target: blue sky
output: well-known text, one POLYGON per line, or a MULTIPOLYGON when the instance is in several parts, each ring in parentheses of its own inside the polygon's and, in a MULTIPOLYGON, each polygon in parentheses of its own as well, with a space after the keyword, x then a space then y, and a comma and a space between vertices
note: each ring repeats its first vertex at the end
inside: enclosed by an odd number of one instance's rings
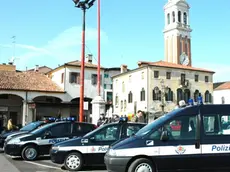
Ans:
MULTIPOLYGON (((68 61, 76 60, 80 60, 81 48, 81 32, 82 14, 81 10, 74 8, 73 0, 66 0, 60 1, 48 0, 36 1, 26 0, 20 1, 15 0, 11 1, 4 1, 1 3, 0 18, 1 25, 0 34, 0 63, 7 63, 13 54, 12 43, 11 37, 15 34, 17 43, 15 53, 17 58, 15 62, 17 69, 24 70, 27 68, 33 68, 36 64, 49 66, 53 68, 68 61)), ((110 67, 117 67, 123 64, 127 64, 130 69, 137 67, 138 60, 149 61, 153 61, 164 60, 164 42, 163 38, 164 18, 164 14, 163 7, 167 0, 148 0, 138 3, 130 3, 130 0, 118 0, 114 1, 108 0, 101 0, 101 62, 103 66, 110 67)), ((202 67, 216 71, 214 77, 214 81, 230 80, 229 76, 224 73, 230 73, 230 57, 229 53, 230 45, 230 24, 229 20, 230 14, 230 1, 224 0, 213 1, 205 0, 200 1, 196 0, 187 0, 191 7, 190 12, 190 23, 193 30, 192 35, 192 58, 194 67, 202 67)), ((95 4, 87 13, 86 53, 92 53, 94 56, 94 63, 97 63, 97 9, 95 4)))

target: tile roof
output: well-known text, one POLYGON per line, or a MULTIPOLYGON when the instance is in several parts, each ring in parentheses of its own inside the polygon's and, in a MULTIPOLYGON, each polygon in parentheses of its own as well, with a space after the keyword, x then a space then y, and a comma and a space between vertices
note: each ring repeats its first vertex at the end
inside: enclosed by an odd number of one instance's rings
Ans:
POLYGON ((17 90, 30 91, 49 92, 57 92, 64 93, 64 90, 61 88, 56 84, 49 78, 45 75, 37 72, 24 72, 6 71, 0 71, 0 90, 17 90))
MULTIPOLYGON (((41 73, 45 74, 51 71, 53 69, 51 68, 46 66, 42 66, 38 68, 38 72, 41 73)), ((35 70, 35 68, 33 68, 26 71, 31 71, 31 72, 35 70)))
MULTIPOLYGON (((81 67, 81 61, 75 60, 77 61, 74 61, 66 63, 64 64, 67 65, 76 66, 81 67)), ((85 67, 92 68, 97 68, 97 65, 92 63, 86 62, 85 63, 85 67)), ((102 69, 103 69, 102 65, 101 68, 102 69)))
POLYGON ((216 88, 213 90, 223 90, 230 89, 230 81, 226 82, 223 82, 225 83, 221 84, 216 88))
POLYGON ((164 61, 151 62, 139 61, 138 64, 140 66, 144 65, 148 65, 160 67, 166 67, 171 68, 182 69, 189 70, 198 71, 211 73, 215 73, 214 71, 206 70, 208 69, 197 68, 189 66, 186 66, 178 64, 168 62, 164 61))
POLYGON ((227 82, 215 82, 217 83, 213 83, 213 89, 215 89, 221 85, 227 82))

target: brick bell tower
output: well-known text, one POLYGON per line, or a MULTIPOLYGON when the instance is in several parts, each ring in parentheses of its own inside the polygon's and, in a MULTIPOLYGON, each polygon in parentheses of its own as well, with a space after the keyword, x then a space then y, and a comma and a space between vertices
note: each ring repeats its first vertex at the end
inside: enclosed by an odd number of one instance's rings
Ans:
POLYGON ((173 63, 180 64, 188 66, 192 66, 191 49, 191 38, 190 34, 192 31, 191 27, 190 29, 189 16, 189 11, 190 7, 186 0, 168 0, 167 4, 164 6, 165 20, 165 25, 163 33, 164 33, 165 51, 165 61, 173 63))

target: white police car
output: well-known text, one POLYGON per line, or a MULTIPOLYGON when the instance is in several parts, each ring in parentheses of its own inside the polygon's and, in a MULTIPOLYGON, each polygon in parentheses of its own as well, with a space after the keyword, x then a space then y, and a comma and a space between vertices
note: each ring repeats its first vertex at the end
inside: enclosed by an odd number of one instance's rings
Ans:
POLYGON ((150 124, 149 124, 137 132, 135 136, 120 142, 110 147, 105 156, 104 159, 108 172, 140 172, 183 171, 220 171, 225 170, 230 171, 230 105, 196 105, 178 109, 177 109, 159 118, 150 124), (172 128, 171 125, 177 123, 177 127, 172 128))
POLYGON ((55 163, 60 164, 64 164, 67 170, 81 170, 82 166, 104 165, 104 156, 110 145, 115 142, 119 140, 124 139, 135 134, 139 130, 147 124, 141 123, 136 123, 128 122, 122 118, 120 122, 106 124, 80 138, 76 138, 66 141, 53 145, 50 153, 51 159, 55 163))
POLYGON ((4 152, 9 155, 12 156, 20 156, 25 160, 30 160, 30 161, 34 160, 40 155, 48 155, 51 147, 53 144, 57 143, 76 137, 82 136, 91 131, 92 131, 97 128, 96 126, 90 123, 86 123, 76 122, 72 118, 64 119, 64 121, 61 121, 45 125, 45 126, 37 129, 29 133, 15 137, 14 137, 6 142, 4 146, 4 152))

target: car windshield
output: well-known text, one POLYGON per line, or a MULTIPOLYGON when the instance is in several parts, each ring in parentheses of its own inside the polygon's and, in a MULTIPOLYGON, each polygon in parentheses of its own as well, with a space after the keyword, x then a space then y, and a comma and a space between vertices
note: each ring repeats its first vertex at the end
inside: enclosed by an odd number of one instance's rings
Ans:
POLYGON ((32 122, 20 129, 20 131, 31 131, 37 128, 41 123, 41 121, 36 121, 38 122, 32 122))
POLYGON ((44 126, 41 128, 40 127, 36 129, 31 132, 32 134, 36 134, 47 129, 48 128, 55 123, 50 123, 52 124, 48 124, 44 126))
POLYGON ((145 135, 160 125, 169 119, 176 113, 182 109, 177 109, 175 110, 174 110, 162 116, 155 120, 151 123, 147 125, 138 131, 135 135, 137 136, 141 136, 141 137, 145 135))

